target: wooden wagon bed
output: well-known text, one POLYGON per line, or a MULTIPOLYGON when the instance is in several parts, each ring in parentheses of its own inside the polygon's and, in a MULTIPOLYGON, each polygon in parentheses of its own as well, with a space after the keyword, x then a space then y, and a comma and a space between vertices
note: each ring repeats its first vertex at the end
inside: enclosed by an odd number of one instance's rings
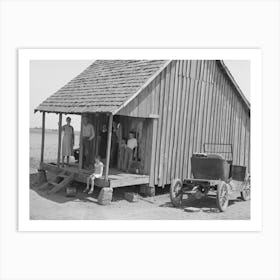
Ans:
MULTIPOLYGON (((149 183, 149 175, 136 174, 126 173, 116 169, 110 168, 109 173, 108 180, 106 180, 104 176, 99 179, 95 179, 95 185, 99 187, 109 187, 114 188, 128 186, 140 185, 149 183)), ((92 172, 88 170, 79 170, 77 164, 72 164, 68 167, 59 167, 54 163, 47 163, 43 162, 45 163, 41 163, 40 168, 47 171, 57 174, 64 171, 69 174, 74 174, 74 180, 79 182, 86 183, 88 177, 92 172)))

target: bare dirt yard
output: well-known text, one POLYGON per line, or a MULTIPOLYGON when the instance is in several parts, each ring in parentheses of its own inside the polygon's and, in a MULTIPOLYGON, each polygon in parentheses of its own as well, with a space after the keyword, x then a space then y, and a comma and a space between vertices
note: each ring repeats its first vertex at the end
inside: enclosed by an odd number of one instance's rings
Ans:
POLYGON ((114 189, 113 200, 110 205, 102 206, 97 203, 97 197, 100 189, 96 187, 93 195, 89 195, 82 192, 84 185, 77 185, 77 195, 74 197, 66 197, 65 191, 50 195, 45 191, 37 191, 36 174, 30 176, 30 219, 43 220, 93 220, 108 219, 131 220, 149 219, 154 220, 209 220, 213 219, 218 220, 246 220, 250 219, 250 201, 243 201, 238 197, 231 201, 227 211, 223 213, 216 211, 216 203, 214 198, 203 199, 191 202, 184 200, 182 208, 174 208, 170 202, 168 189, 162 190, 157 190, 156 197, 146 197, 140 196, 139 202, 128 202, 124 197, 124 193, 133 191, 136 192, 140 190, 136 187, 114 189), (188 206, 199 208, 202 211, 196 212, 187 212, 183 209, 188 206))

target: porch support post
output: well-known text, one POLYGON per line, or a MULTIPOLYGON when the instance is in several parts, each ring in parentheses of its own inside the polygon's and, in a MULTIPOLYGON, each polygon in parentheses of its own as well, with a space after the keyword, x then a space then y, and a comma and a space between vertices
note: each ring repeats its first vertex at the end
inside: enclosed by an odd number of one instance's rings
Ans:
POLYGON ((108 133, 107 143, 106 160, 106 164, 105 175, 105 179, 108 180, 109 170, 110 158, 111 150, 111 146, 112 130, 113 114, 110 114, 109 116, 108 133))
POLYGON ((149 178, 149 185, 150 187, 154 187, 155 183, 155 174, 154 170, 155 166, 156 146, 157 128, 158 123, 158 119, 155 118, 151 120, 152 124, 152 130, 151 147, 151 152, 150 157, 151 155, 150 161, 149 178))
POLYGON ((81 170, 83 166, 83 139, 82 135, 83 131, 82 133, 83 127, 83 117, 81 113, 81 121, 80 134, 79 149, 79 170, 81 170))
POLYGON ((57 161, 57 165, 59 168, 60 164, 61 146, 61 140, 62 124, 62 113, 59 113, 58 133, 58 146, 57 161))
POLYGON ((41 157, 40 161, 41 163, 44 162, 44 150, 45 134, 45 112, 43 112, 42 115, 42 132, 41 130, 42 135, 40 136, 42 136, 41 141, 41 157))

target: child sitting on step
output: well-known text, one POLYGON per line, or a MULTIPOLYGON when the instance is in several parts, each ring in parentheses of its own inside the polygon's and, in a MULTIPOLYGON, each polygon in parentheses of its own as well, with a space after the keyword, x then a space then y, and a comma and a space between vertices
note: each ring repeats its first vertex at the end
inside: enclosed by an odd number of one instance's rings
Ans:
POLYGON ((88 192, 88 194, 92 194, 94 189, 94 182, 95 178, 101 178, 103 173, 103 168, 104 166, 100 159, 100 156, 98 156, 95 158, 94 173, 90 175, 87 179, 87 186, 84 191, 84 192, 88 192), (91 186, 90 191, 89 189, 90 184, 91 182, 91 186), (89 190, 89 193, 88 191, 89 190))

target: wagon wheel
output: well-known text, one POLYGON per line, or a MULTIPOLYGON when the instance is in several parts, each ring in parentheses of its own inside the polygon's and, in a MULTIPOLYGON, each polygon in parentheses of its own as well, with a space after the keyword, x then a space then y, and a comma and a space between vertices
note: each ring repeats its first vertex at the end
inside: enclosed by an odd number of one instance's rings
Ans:
POLYGON ((229 199, 229 190, 228 185, 224 182, 223 181, 219 183, 217 187, 217 196, 216 201, 218 209, 222 212, 224 212, 226 209, 228 205, 229 199))
POLYGON ((250 200, 250 176, 247 176, 249 177, 245 180, 244 184, 243 189, 241 192, 241 196, 242 200, 246 201, 250 200))
POLYGON ((170 187, 170 197, 172 204, 176 207, 180 207, 182 203, 182 200, 183 194, 181 190, 183 185, 181 180, 179 179, 174 179, 170 187))

